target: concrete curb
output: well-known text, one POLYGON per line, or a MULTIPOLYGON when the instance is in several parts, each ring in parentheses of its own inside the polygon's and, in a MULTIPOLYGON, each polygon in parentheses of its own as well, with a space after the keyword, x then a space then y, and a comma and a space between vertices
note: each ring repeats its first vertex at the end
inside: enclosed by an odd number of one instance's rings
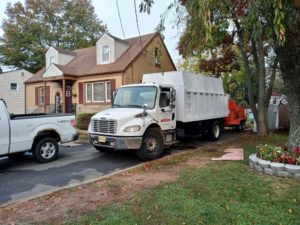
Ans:
POLYGON ((272 162, 258 158, 255 154, 251 154, 249 157, 249 166, 253 169, 261 173, 262 172, 265 174, 287 178, 300 179, 300 165, 295 165, 280 163, 272 162))

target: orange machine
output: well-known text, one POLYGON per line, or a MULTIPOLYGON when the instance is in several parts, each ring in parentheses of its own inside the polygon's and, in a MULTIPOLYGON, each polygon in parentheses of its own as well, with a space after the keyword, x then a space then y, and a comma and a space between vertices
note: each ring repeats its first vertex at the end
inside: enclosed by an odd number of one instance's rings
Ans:
POLYGON ((229 112, 230 110, 229 115, 226 119, 225 117, 225 126, 228 127, 234 127, 239 131, 243 131, 245 128, 246 117, 245 108, 242 107, 237 105, 237 104, 234 100, 230 99, 229 98, 228 104, 229 112))

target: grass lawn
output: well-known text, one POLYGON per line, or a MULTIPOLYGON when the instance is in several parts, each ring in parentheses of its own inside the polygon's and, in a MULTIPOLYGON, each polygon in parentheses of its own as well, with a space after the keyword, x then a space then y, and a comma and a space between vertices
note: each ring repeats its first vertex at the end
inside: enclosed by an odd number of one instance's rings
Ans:
POLYGON ((100 208, 92 214, 86 215, 78 220, 69 221, 70 224, 113 224, 118 225, 151 224, 155 225, 162 224, 178 225, 183 224, 227 224, 291 224, 300 225, 300 181, 296 180, 273 177, 259 174, 250 169, 248 165, 248 155, 255 152, 255 146, 259 143, 275 143, 282 144, 287 140, 287 136, 282 134, 274 134, 263 139, 259 139, 244 146, 245 156, 245 160, 236 162, 211 162, 207 166, 196 169, 187 169, 183 171, 179 179, 174 183, 163 183, 154 189, 142 191, 138 193, 131 199, 124 203, 115 204, 100 208))

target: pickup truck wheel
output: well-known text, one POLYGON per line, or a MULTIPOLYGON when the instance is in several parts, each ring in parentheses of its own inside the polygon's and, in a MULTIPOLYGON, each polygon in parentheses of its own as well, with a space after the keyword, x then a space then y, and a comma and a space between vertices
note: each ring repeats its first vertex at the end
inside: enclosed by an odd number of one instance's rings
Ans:
POLYGON ((33 155, 38 162, 43 163, 49 162, 54 160, 56 159, 58 155, 59 149, 57 142, 54 138, 48 137, 43 137, 45 138, 41 138, 36 144, 33 150, 33 155))
POLYGON ((164 144, 163 137, 159 129, 150 129, 150 130, 146 132, 143 139, 141 149, 140 148, 137 152, 138 157, 142 159, 143 160, 150 160, 158 158, 162 155, 163 151, 164 144))
POLYGON ((213 121, 210 125, 208 132, 209 138, 212 141, 216 141, 220 138, 221 134, 221 127, 219 122, 217 121, 213 121))

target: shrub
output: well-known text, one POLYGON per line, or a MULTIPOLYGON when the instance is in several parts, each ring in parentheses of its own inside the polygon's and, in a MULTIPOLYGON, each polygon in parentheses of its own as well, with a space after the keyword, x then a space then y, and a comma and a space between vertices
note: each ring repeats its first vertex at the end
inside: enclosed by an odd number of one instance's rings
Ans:
POLYGON ((85 112, 83 113, 79 113, 77 116, 77 128, 83 130, 87 130, 88 128, 88 126, 90 122, 91 117, 95 115, 97 113, 91 112, 85 112))

